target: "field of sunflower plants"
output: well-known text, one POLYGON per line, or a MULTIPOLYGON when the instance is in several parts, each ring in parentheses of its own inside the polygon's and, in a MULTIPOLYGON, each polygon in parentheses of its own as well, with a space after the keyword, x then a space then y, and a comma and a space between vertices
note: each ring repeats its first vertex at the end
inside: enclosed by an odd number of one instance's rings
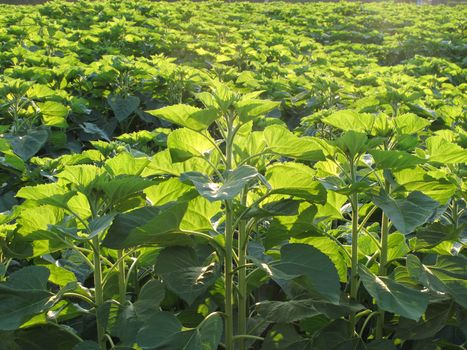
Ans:
POLYGON ((0 350, 249 350, 465 350, 467 337, 466 174, 467 170, 466 95, 466 6, 420 6, 400 4, 319 3, 307 4, 274 3, 174 2, 122 1, 49 2, 38 6, 0 5, 0 350))

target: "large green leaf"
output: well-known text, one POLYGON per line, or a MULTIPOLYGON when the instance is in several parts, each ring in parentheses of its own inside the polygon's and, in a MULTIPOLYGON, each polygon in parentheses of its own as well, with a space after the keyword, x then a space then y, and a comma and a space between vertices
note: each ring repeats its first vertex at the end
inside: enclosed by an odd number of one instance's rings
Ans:
POLYGON ((38 153, 40 149, 44 146, 48 138, 48 130, 41 128, 29 130, 25 135, 17 136, 10 138, 10 143, 11 147, 15 154, 20 157, 24 160, 29 160, 33 156, 38 153))
POLYGON ((411 192, 406 198, 398 199, 391 198, 387 193, 382 193, 379 195, 372 198, 373 202, 384 211, 394 225, 401 233, 408 234, 414 231, 419 226, 427 222, 432 217, 439 205, 439 203, 420 192, 411 192))
POLYGON ((98 188, 104 192, 108 199, 110 203, 116 203, 120 201, 125 199, 134 194, 142 191, 153 184, 153 182, 149 180, 136 176, 119 176, 119 177, 112 179, 106 181, 99 184, 98 188))
POLYGON ((10 275, 7 281, 0 283, 0 330, 15 330, 34 316, 48 309, 54 303, 53 294, 46 289, 49 276, 49 271, 46 267, 40 266, 28 266, 10 275))
POLYGON ((128 118, 132 113, 136 111, 140 103, 140 99, 136 96, 125 96, 113 95, 108 97, 108 102, 113 111, 115 116, 119 122, 122 122, 128 118))
POLYGON ((426 127, 432 123, 425 118, 420 117, 415 114, 411 113, 406 113, 408 114, 403 114, 398 116, 394 119, 394 123, 396 127, 397 132, 400 134, 414 134, 422 130, 426 127))
POLYGON ((358 132, 366 133, 370 132, 376 119, 370 114, 362 113, 358 113, 354 111, 350 110, 342 110, 334 113, 327 117, 322 120, 325 123, 335 127, 344 131, 350 131, 350 130, 358 132))
POLYGON ((193 157, 207 157, 215 148, 213 144, 215 142, 209 136, 205 137, 194 131, 187 128, 183 128, 172 131, 169 135, 167 141, 167 146, 169 149, 171 157, 173 162, 181 162, 189 159, 193 157))
POLYGON ((269 226, 266 232, 263 244, 264 244, 266 248, 270 248, 283 242, 287 241, 290 237, 299 236, 313 229, 311 224, 315 218, 316 212, 316 206, 312 205, 307 202, 299 204, 298 212, 296 215, 278 216, 274 217, 269 226))
POLYGON ((299 300, 275 301, 264 301, 258 302, 255 306, 259 315, 267 321, 275 323, 290 323, 305 319, 321 314, 325 314, 331 318, 337 318, 341 316, 346 316, 352 313, 361 310, 364 306, 356 305, 341 304, 337 305, 326 302, 318 301, 315 299, 301 299, 299 300))
POLYGON ((337 147, 345 154, 353 160, 357 155, 362 154, 367 150, 367 146, 368 138, 366 134, 357 132, 351 130, 346 132, 334 141, 337 147))
POLYGON ((106 160, 104 166, 105 169, 114 176, 125 175, 140 175, 146 166, 149 162, 149 159, 146 157, 136 157, 127 152, 122 152, 115 156, 106 160))
POLYGON ((314 180, 315 173, 311 168, 299 163, 293 163, 281 163, 270 166, 267 170, 265 176, 272 188, 271 193, 283 194, 305 199, 306 200, 316 203, 324 204, 326 201, 326 191, 323 185, 319 182, 314 180))
POLYGON ((169 106, 156 110, 147 111, 149 114, 166 120, 183 127, 197 131, 201 131, 207 129, 219 116, 217 110, 212 108, 206 109, 201 109, 191 106, 183 104, 178 104, 176 105, 169 106))
POLYGON ((426 139, 426 144, 429 157, 429 161, 438 163, 447 164, 461 163, 463 164, 467 163, 467 150, 456 144, 448 142, 446 139, 440 136, 434 136, 426 139))
POLYGON ((180 203, 164 209, 153 207, 146 207, 134 210, 133 211, 117 215, 104 240, 103 245, 109 248, 116 249, 122 249, 140 245, 160 243, 170 243, 179 242, 178 238, 183 239, 183 234, 182 237, 177 237, 180 231, 179 227, 187 208, 187 203, 180 203))
POLYGON ((241 166, 225 173, 225 182, 220 184, 211 182, 208 176, 197 172, 188 172, 181 175, 180 180, 186 182, 191 182, 196 188, 201 195, 211 201, 228 200, 232 199, 240 193, 248 183, 258 176, 256 168, 249 166, 241 166))
POLYGON ((245 99, 247 100, 242 100, 238 102, 236 106, 236 110, 239 116, 239 118, 242 123, 246 123, 249 121, 253 120, 262 115, 264 115, 280 105, 280 102, 277 102, 268 100, 250 99, 245 99))
MULTIPOLYGON (((79 338, 74 334, 74 330, 72 330, 66 325, 61 325, 50 322, 50 323, 38 325, 33 327, 22 328, 14 333, 15 342, 18 348, 10 347, 12 348, 2 348, 0 343, 0 349, 5 350, 83 350, 83 348, 75 347, 75 345, 79 344, 79 338)), ((93 347, 87 347, 86 350, 93 350, 93 347)))
POLYGON ((213 222, 214 222, 213 218, 221 211, 221 206, 222 202, 218 201, 213 202, 203 197, 199 196, 188 202, 188 205, 184 216, 180 225, 180 230, 204 232, 214 231, 213 222))
POLYGON ((329 257, 317 249, 309 245, 303 244, 286 244, 281 249, 281 259, 275 262, 271 263, 266 271, 275 279, 290 280, 304 275, 306 281, 306 285, 312 293, 325 300, 338 304, 340 297, 340 290, 339 277, 336 269, 329 257))
POLYGON ((424 249, 433 247, 443 242, 451 241, 455 241, 459 239, 459 236, 462 230, 462 227, 457 227, 454 225, 445 225, 440 222, 434 222, 433 224, 426 226, 422 227, 416 231, 416 239, 410 242, 414 245, 414 249, 424 249))
POLYGON ((361 265, 359 269, 361 280, 365 288, 373 298, 375 298, 377 305, 382 309, 386 311, 391 312, 416 321, 420 319, 427 307, 428 303, 428 294, 415 289, 410 288, 394 281, 388 277, 381 277, 374 274, 366 267, 361 265))
POLYGON ((217 349, 221 340, 223 329, 223 322, 221 317, 216 312, 207 316, 196 328, 179 332, 170 336, 160 347, 161 350, 177 349, 190 350, 213 350, 217 349))
POLYGON ((303 160, 315 161, 324 160, 325 158, 321 145, 314 138, 308 137, 302 137, 300 138, 289 131, 286 127, 278 125, 270 125, 264 131, 264 136, 268 149, 273 152, 280 155, 303 160))
POLYGON ((414 169, 404 169, 393 173, 397 184, 401 186, 400 189, 406 192, 410 192, 419 191, 437 201, 442 205, 444 205, 449 201, 456 191, 456 185, 446 179, 441 178, 437 179, 431 176, 429 172, 428 172, 418 167, 414 169))
POLYGON ((19 189, 16 195, 17 197, 36 201, 40 205, 46 205, 46 204, 64 208, 69 200, 75 193, 56 183, 51 183, 49 184, 41 184, 33 186, 25 186, 19 189))
POLYGON ((368 152, 373 156, 377 167, 383 169, 387 169, 398 170, 406 168, 411 168, 417 165, 425 162, 424 160, 408 153, 403 151, 392 150, 388 151, 378 150, 373 150, 368 152))
POLYGON ((52 126, 64 128, 68 126, 66 119, 68 112, 68 108, 64 105, 58 102, 51 101, 47 101, 42 103, 37 103, 41 113, 44 125, 52 126))
POLYGON ((312 236, 302 239, 292 239, 290 243, 305 243, 310 245, 318 249, 323 253, 327 255, 332 261, 338 272, 339 276, 341 282, 347 282, 347 264, 345 258, 344 252, 342 247, 338 245, 335 241, 327 237, 323 236, 312 236))
POLYGON ((419 339, 426 339, 435 336, 447 323, 452 312, 452 308, 444 303, 440 303, 438 304, 430 304, 426 312, 425 317, 418 322, 412 320, 402 319, 399 322, 396 329, 396 334, 397 338, 414 340, 419 339))
POLYGON ((165 287, 161 281, 157 280, 150 280, 142 287, 137 300, 133 305, 137 316, 140 320, 145 320, 152 316, 155 312, 159 311, 160 305, 163 300, 165 296, 165 287))
POLYGON ((159 254, 155 268, 157 273, 161 276, 168 288, 189 304, 193 303, 195 299, 205 293, 215 282, 219 276, 220 269, 217 263, 208 258, 205 262, 197 255, 194 249, 187 247, 167 247, 159 254))
POLYGON ((178 319, 171 313, 161 311, 156 313, 146 321, 137 334, 136 341, 142 349, 159 349, 164 348, 163 345, 167 338, 181 331, 182 325, 178 319))
POLYGON ((437 260, 435 265, 428 265, 422 264, 416 256, 412 255, 407 255, 407 267, 410 275, 415 278, 426 287, 433 291, 450 295, 455 301, 463 307, 467 309, 467 258, 461 255, 455 256, 448 256, 442 255, 438 256, 437 260))
POLYGON ((149 187, 144 190, 144 192, 154 207, 155 206, 162 206, 175 201, 179 202, 182 201, 188 201, 197 196, 197 192, 191 185, 187 184, 181 182, 179 178, 171 178, 158 184, 149 187))

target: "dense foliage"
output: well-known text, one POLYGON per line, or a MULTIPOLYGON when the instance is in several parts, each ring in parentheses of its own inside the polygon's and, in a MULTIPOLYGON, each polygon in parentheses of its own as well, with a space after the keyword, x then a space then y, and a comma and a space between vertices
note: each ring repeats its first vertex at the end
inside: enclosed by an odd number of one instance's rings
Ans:
POLYGON ((465 349, 467 338, 466 176, 467 150, 465 107, 466 74, 465 5, 432 7, 389 4, 326 3, 316 4, 192 2, 158 3, 137 0, 117 2, 54 2, 32 7, 0 5, 0 350, 205 349, 325 349, 410 350, 465 349))

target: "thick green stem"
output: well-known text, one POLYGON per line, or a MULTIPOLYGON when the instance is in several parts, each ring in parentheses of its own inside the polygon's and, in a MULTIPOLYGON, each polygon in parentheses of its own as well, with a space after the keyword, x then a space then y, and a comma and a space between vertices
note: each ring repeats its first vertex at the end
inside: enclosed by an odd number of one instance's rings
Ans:
POLYGON ((96 235, 92 240, 93 253, 94 275, 95 300, 96 310, 97 337, 98 346, 100 350, 106 350, 105 328, 101 324, 97 315, 99 308, 103 305, 104 301, 102 281, 102 269, 100 256, 100 252, 99 239, 96 235))
MULTIPOLYGON (((387 271, 388 249, 389 223, 389 219, 383 211, 382 215, 381 224, 380 246, 381 246, 380 252, 380 256, 379 275, 382 276, 386 275, 387 271)), ((379 309, 379 314, 377 319, 376 332, 376 339, 381 339, 385 333, 383 332, 384 326, 384 310, 379 309)), ((390 184, 386 179, 385 184, 385 191, 389 193, 390 189, 390 184)))
POLYGON ((126 300, 126 281, 125 272, 126 274, 125 267, 125 261, 124 256, 123 258, 124 253, 122 250, 118 250, 117 252, 118 266, 118 274, 119 294, 120 302, 122 306, 125 304, 126 300))
MULTIPOLYGON (((357 300, 358 286, 358 239, 359 225, 358 221, 359 217, 358 212, 358 195, 356 192, 351 194, 350 199, 352 211, 352 228, 351 265, 350 292, 350 296, 353 302, 357 300)), ((352 313, 350 316, 350 333, 355 336, 356 318, 356 314, 352 313)), ((352 184, 356 183, 356 167, 353 161, 350 165, 352 184)))
POLYGON ((233 285, 232 262, 233 236, 233 212, 230 203, 226 203, 226 207, 225 234, 225 260, 224 265, 225 287, 225 338, 226 350, 233 350, 233 302, 232 297, 233 293, 232 289, 233 285))
MULTIPOLYGON (((226 350, 233 350, 234 346, 233 315, 233 269, 232 262, 233 258, 234 212, 232 206, 232 200, 225 201, 225 255, 224 268, 225 290, 225 342, 226 350)), ((233 155, 233 132, 232 117, 228 115, 226 119, 227 123, 226 152, 226 171, 230 171, 232 169, 233 155)))
MULTIPOLYGON (((246 268, 242 268, 237 270, 238 286, 238 334, 247 334, 247 327, 248 317, 247 312, 248 306, 247 291, 246 268)), ((245 220, 240 220, 238 230, 238 266, 245 266, 247 263, 246 254, 248 235, 245 220)), ((247 198, 247 190, 245 189, 242 194, 241 203, 246 206, 247 198)), ((238 341, 240 350, 245 350, 245 339, 241 337, 238 341)))

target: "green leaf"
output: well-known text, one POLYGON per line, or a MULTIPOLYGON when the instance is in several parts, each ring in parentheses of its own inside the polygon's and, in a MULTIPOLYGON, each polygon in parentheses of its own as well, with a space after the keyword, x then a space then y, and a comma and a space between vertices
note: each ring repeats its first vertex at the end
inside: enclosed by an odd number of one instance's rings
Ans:
POLYGON ((212 202, 205 198, 198 195, 197 197, 189 201, 185 214, 180 225, 181 230, 202 232, 215 231, 215 229, 213 226, 213 221, 214 216, 221 212, 221 202, 219 201, 212 202))
POLYGON ((146 112, 152 115, 161 118, 170 122, 195 131, 199 131, 206 130, 219 116, 218 112, 215 108, 201 109, 189 105, 181 104, 174 105, 155 110, 148 111, 146 112))
POLYGON ((365 152, 367 148, 368 136, 367 138, 366 134, 356 132, 352 130, 346 132, 341 136, 335 140, 335 143, 340 150, 347 155, 353 160, 356 156, 365 152))
POLYGON ((172 314, 167 312, 162 311, 156 313, 144 323, 144 324, 137 334, 136 341, 139 346, 143 349, 155 349, 160 347, 166 339, 180 331, 182 329, 182 325, 178 319, 172 314))
POLYGON ((105 214, 103 215, 98 217, 91 220, 90 219, 88 225, 90 232, 88 238, 89 239, 106 231, 111 225, 112 224, 115 217, 115 214, 105 214))
MULTIPOLYGON (((52 323, 38 325, 17 330, 14 334, 16 343, 19 347, 20 350, 66 350, 71 349, 75 350, 74 346, 79 343, 79 339, 74 332, 69 326, 56 324, 51 322, 52 323)), ((88 350, 93 350, 91 346, 85 349, 88 350)), ((10 350, 9 348, 1 350, 10 350)), ((11 350, 16 350, 14 347, 11 350)))
POLYGON ((80 343, 79 343, 73 347, 73 350, 100 350, 98 343, 95 343, 97 342, 87 340, 80 343))
MULTIPOLYGON (((22 209, 18 218, 17 217, 17 222, 19 226, 18 233, 22 235, 27 236, 32 240, 42 238, 39 236, 33 234, 43 231, 47 230, 48 226, 58 224, 62 221, 64 217, 64 213, 62 209, 46 205, 41 206, 35 206, 30 208, 26 208, 22 209)), ((50 237, 51 239, 54 237, 50 237)))
POLYGON ((403 234, 408 234, 414 231, 419 226, 427 222, 439 206, 439 203, 433 200, 420 192, 411 192, 407 198, 397 199, 389 197, 387 193, 382 193, 372 199, 375 204, 384 211, 396 228, 403 234))
POLYGON ((352 131, 365 133, 369 133, 371 130, 376 119, 370 114, 362 113, 358 113, 354 111, 350 110, 342 110, 336 112, 325 118, 321 120, 327 124, 335 127, 341 130, 346 131, 352 131))
POLYGON ((29 130, 25 135, 17 136, 10 139, 10 143, 11 147, 15 154, 16 154, 24 160, 29 160, 33 156, 38 153, 45 144, 48 138, 48 132, 46 129, 42 129, 38 128, 29 130))
POLYGON ((167 247, 159 255, 155 267, 156 273, 161 276, 168 288, 189 304, 192 304, 196 298, 204 294, 215 282, 219 276, 220 270, 218 264, 209 258, 205 261, 199 258, 193 248, 185 247, 167 247))
POLYGON ((66 207, 67 203, 75 194, 75 192, 67 190, 65 187, 61 186, 57 183, 53 183, 49 184, 41 184, 33 186, 25 186, 19 189, 16 195, 17 197, 36 201, 38 205, 43 205, 47 204, 63 208, 66 207))
POLYGON ((448 256, 442 255, 438 256, 435 265, 423 265, 415 255, 407 255, 407 267, 410 275, 421 283, 426 287, 433 291, 450 295, 462 307, 467 308, 467 258, 461 255, 455 256, 448 256))
POLYGON ((448 142, 447 140, 440 136, 434 136, 426 139, 426 144, 430 162, 433 162, 445 164, 454 164, 459 163, 463 164, 467 163, 467 150, 456 144, 448 142))
POLYGON ((89 202, 87 198, 83 193, 79 192, 76 193, 76 194, 69 199, 66 205, 66 208, 70 209, 73 213, 75 215, 82 219, 86 219, 90 217, 92 215, 92 211, 89 202))
POLYGON ((262 115, 266 114, 280 105, 280 102, 273 101, 267 100, 249 99, 239 101, 236 105, 236 110, 239 116, 239 118, 242 123, 246 123, 257 118, 262 115))
MULTIPOLYGON (((252 217, 259 218, 277 216, 293 216, 298 214, 299 205, 303 202, 300 200, 296 200, 287 198, 285 199, 281 199, 265 202, 264 201, 261 207, 250 207, 249 209, 243 217, 245 219, 254 218, 252 217)), ((267 199, 270 200, 271 196, 267 199)))
POLYGON ((304 244, 286 244, 281 249, 281 260, 271 263, 266 271, 275 279, 291 280, 304 275, 306 279, 306 287, 308 287, 311 293, 317 294, 322 299, 338 304, 340 297, 340 290, 339 277, 336 269, 329 257, 314 247, 304 244))
POLYGON ((377 167, 381 169, 387 169, 398 170, 406 168, 412 168, 416 166, 425 162, 424 160, 417 157, 406 152, 402 151, 392 150, 388 151, 376 150, 372 150, 368 152, 373 156, 377 167))
POLYGON ((66 119, 68 112, 68 108, 64 105, 60 103, 52 101, 47 101, 43 103, 37 103, 38 106, 42 115, 42 118, 45 125, 58 127, 65 128, 68 126, 66 119))
POLYGON ((15 330, 34 316, 46 310, 53 305, 53 294, 48 291, 46 287, 50 272, 46 267, 40 266, 28 266, 11 274, 6 282, 0 282, 0 330, 15 330))
POLYGON ((416 233, 415 249, 424 249, 433 247, 443 242, 448 241, 456 241, 459 237, 460 231, 461 233, 461 228, 458 228, 454 225, 445 225, 440 222, 436 222, 426 227, 421 227, 416 233))
POLYGON ((172 161, 170 150, 166 149, 166 150, 156 153, 153 157, 151 161, 148 165, 143 171, 141 175, 145 177, 147 176, 162 175, 167 175, 180 176, 183 172, 196 171, 200 172, 204 174, 210 174, 214 172, 211 166, 206 160, 199 158, 191 158, 187 160, 182 162, 178 162, 172 161))
POLYGON ((161 345, 161 349, 173 349, 194 350, 198 350, 202 349, 211 350, 217 349, 221 340, 223 329, 223 322, 221 317, 217 314, 210 314, 194 329, 176 333, 171 336, 161 345))
POLYGON ((255 306, 258 313, 261 317, 270 322, 277 323, 289 323, 297 321, 320 314, 322 313, 314 308, 315 300, 313 299, 304 299, 302 300, 276 301, 266 301, 258 302, 255 306))
POLYGON ((140 103, 140 99, 136 96, 125 96, 113 95, 109 96, 107 100, 114 113, 115 116, 119 122, 125 121, 132 113, 136 111, 140 103))
POLYGON ((264 131, 264 137, 269 150, 277 154, 288 157, 302 160, 315 161, 324 160, 325 158, 321 145, 314 138, 308 137, 298 137, 288 130, 286 127, 278 125, 273 125, 267 127, 264 131))
POLYGON ((452 311, 448 304, 430 304, 426 312, 425 317, 418 322, 412 320, 400 319, 396 329, 396 337, 406 340, 414 340, 431 338, 437 334, 440 330, 446 326, 452 311))
POLYGON ((154 185, 152 181, 136 176, 119 176, 119 177, 112 179, 106 181, 99 184, 99 188, 101 188, 108 198, 109 202, 114 204, 125 199, 134 194, 142 191, 149 186, 154 185))
POLYGON ((164 209, 153 207, 144 207, 125 213, 117 215, 103 242, 103 246, 114 249, 121 249, 133 247, 140 245, 160 243, 161 244, 180 243, 180 240, 185 241, 186 235, 180 233, 180 224, 186 211, 187 203, 180 203, 164 209))
POLYGON ((167 146, 170 151, 170 153, 173 162, 181 162, 189 159, 193 157, 199 157, 203 158, 210 155, 211 152, 215 149, 214 145, 214 140, 209 141, 210 137, 206 138, 196 132, 186 128, 183 128, 172 131, 169 135, 167 141, 167 146))
POLYGON ((410 250, 406 242, 406 238, 403 234, 395 232, 396 233, 391 233, 388 238, 388 252, 387 261, 391 261, 395 259, 405 257, 406 255, 410 250))
POLYGON ((316 218, 341 219, 343 218, 342 214, 341 209, 347 201, 347 197, 338 193, 334 191, 328 191, 327 194, 326 203, 323 205, 317 205, 317 209, 318 209, 317 213, 316 218))
POLYGON ((48 280, 52 283, 61 287, 64 287, 71 282, 78 282, 74 273, 65 269, 64 268, 54 264, 47 263, 43 261, 35 264, 38 266, 42 266, 48 269, 50 274, 48 280))
POLYGON ((338 271, 339 277, 341 282, 347 282, 347 265, 345 259, 345 253, 341 247, 337 243, 331 239, 327 237, 315 237, 313 236, 302 239, 292 239, 290 243, 305 243, 310 245, 318 249, 329 257, 338 271))
POLYGON ((415 114, 411 113, 406 113, 408 114, 403 114, 398 116, 394 119, 394 123, 396 127, 397 132, 404 135, 409 134, 415 134, 425 128, 431 124, 431 122, 425 118, 420 117, 415 114))
POLYGON ((290 163, 280 163, 270 166, 267 170, 265 175, 267 180, 272 187, 271 193, 289 195, 307 200, 311 202, 323 204, 326 202, 326 191, 323 185, 319 182, 314 180, 315 172, 310 168, 302 164, 288 162, 290 163))
POLYGON ((156 185, 145 188, 144 192, 154 207, 155 206, 161 206, 177 201, 188 201, 192 199, 197 196, 197 192, 193 188, 191 185, 181 182, 179 178, 171 178, 156 185))
POLYGON ((200 195, 211 201, 230 200, 237 196, 249 182, 256 178, 258 175, 256 168, 244 165, 225 173, 225 182, 220 184, 211 182, 208 176, 197 172, 188 172, 181 175, 180 180, 186 182, 191 182, 196 188, 200 195))
POLYGON ((104 168, 114 176, 125 175, 140 175, 146 166, 149 162, 149 159, 145 157, 135 157, 127 152, 123 152, 105 161, 104 168))
POLYGON ((299 204, 298 214, 293 216, 277 216, 273 218, 267 231, 264 240, 264 244, 266 248, 271 248, 287 240, 291 237, 298 235, 302 235, 313 228, 310 223, 312 223, 316 214, 316 207, 306 202, 299 204))
POLYGON ((394 281, 387 277, 380 277, 373 274, 369 269, 362 265, 361 264, 359 270, 361 280, 366 289, 372 297, 376 299, 377 306, 386 311, 391 312, 416 321, 420 319, 427 307, 429 298, 427 294, 415 289, 410 288, 394 281))
POLYGON ((149 319, 155 312, 159 311, 160 305, 165 297, 165 287, 160 280, 150 280, 142 287, 137 300, 133 305, 138 319, 145 320, 149 319))
POLYGON ((63 171, 56 175, 60 181, 73 184, 72 188, 74 188, 85 194, 90 193, 93 188, 93 186, 100 178, 104 172, 103 169, 96 166, 87 164, 81 165, 69 165, 65 167, 63 171))

